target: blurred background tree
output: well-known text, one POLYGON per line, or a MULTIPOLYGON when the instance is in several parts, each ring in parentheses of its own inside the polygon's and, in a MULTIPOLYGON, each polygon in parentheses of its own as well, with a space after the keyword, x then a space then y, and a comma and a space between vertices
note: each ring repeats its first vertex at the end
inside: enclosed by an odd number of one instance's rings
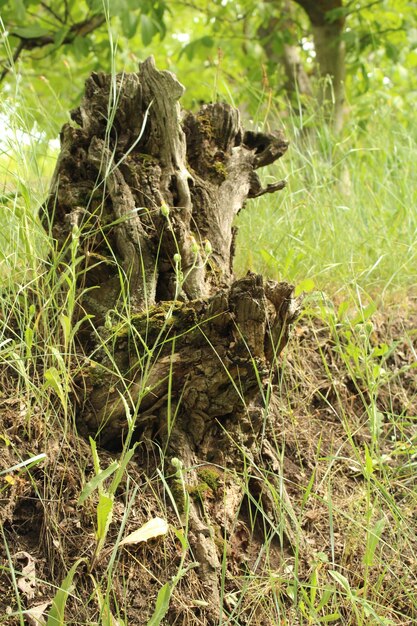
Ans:
POLYGON ((116 70, 135 71, 138 62, 153 52, 159 64, 177 73, 189 89, 188 105, 221 97, 233 98, 236 104, 243 102, 251 113, 257 110, 261 95, 269 92, 299 108, 313 98, 339 130, 349 106, 364 95, 364 120, 367 116, 367 94, 383 89, 387 95, 393 92, 403 100, 416 88, 417 42, 417 13, 415 4, 402 0, 267 0, 260 2, 253 0, 175 0, 169 3, 162 0, 76 0, 0 0, 3 47, 0 77, 4 93, 10 88, 11 69, 18 69, 23 91, 41 96, 44 105, 53 113, 59 127, 65 114, 57 102, 65 102, 68 108, 77 105, 86 76, 93 70, 110 71, 114 63, 114 49, 118 49, 116 70), (109 34, 114 44, 109 46, 109 34))

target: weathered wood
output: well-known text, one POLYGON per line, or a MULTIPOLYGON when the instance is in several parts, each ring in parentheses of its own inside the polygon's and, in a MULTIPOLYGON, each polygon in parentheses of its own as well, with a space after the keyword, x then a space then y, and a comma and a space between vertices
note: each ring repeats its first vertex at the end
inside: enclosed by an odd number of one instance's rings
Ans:
MULTIPOLYGON (((246 442, 248 453, 259 428, 259 403, 278 356, 287 341, 289 326, 298 312, 291 285, 266 280, 252 273, 236 281, 233 274, 234 218, 248 200, 283 188, 283 180, 263 187, 255 170, 273 163, 288 149, 281 131, 268 134, 243 130, 238 111, 225 103, 206 104, 196 113, 182 112, 178 101, 185 89, 170 72, 157 70, 152 57, 140 65, 138 73, 112 77, 95 73, 87 80, 85 97, 61 132, 61 150, 45 212, 63 259, 76 249, 78 276, 78 317, 89 315, 89 321, 80 326, 79 337, 91 365, 81 373, 86 395, 79 408, 78 426, 82 432, 95 434, 103 445, 113 446, 122 440, 127 428, 126 406, 135 422, 136 438, 158 440, 168 457, 181 459, 191 491, 199 482, 197 467, 202 463, 229 466, 239 463, 231 441, 246 442)), ((213 607, 218 605, 220 563, 210 522, 193 500, 189 510, 190 534, 213 607)), ((221 523, 225 535, 231 532, 243 498, 239 480, 227 477, 222 487, 228 506, 221 523)), ((220 508, 214 506, 211 513, 220 524, 220 508)))
POLYGON ((112 351, 111 358, 103 348, 97 353, 89 376, 90 386, 82 419, 90 432, 101 431, 101 442, 106 443, 118 438, 127 427, 125 404, 121 396, 128 394, 130 405, 137 407, 137 428, 153 426, 153 432, 168 439, 169 409, 189 435, 190 448, 197 451, 206 431, 215 420, 233 414, 238 415, 259 391, 260 381, 268 377, 272 363, 285 344, 289 325, 296 314, 291 297, 292 287, 285 283, 264 283, 260 275, 251 274, 207 299, 177 303, 173 306, 165 303, 102 332, 102 338, 106 343, 106 333, 111 341, 112 351), (115 362, 124 375, 108 373, 114 369, 115 362), (144 336, 151 354, 145 355, 143 350, 144 336))
MULTIPOLYGON (((62 147, 46 208, 53 233, 62 252, 76 236, 80 258, 78 282, 80 314, 89 313, 96 328, 102 327, 109 314, 116 314, 128 302, 131 315, 146 314, 147 342, 161 325, 158 303, 175 300, 180 323, 176 333, 185 333, 187 348, 201 341, 204 315, 213 306, 223 306, 222 323, 228 328, 229 340, 233 334, 225 319, 229 300, 233 301, 237 286, 233 286, 234 218, 249 198, 276 191, 285 185, 282 180, 263 188, 255 170, 272 163, 284 153, 288 145, 281 132, 268 134, 242 130, 238 111, 223 103, 205 105, 195 114, 182 112, 178 101, 185 89, 170 72, 156 70, 153 58, 141 64, 139 73, 113 77, 95 73, 87 80, 85 96, 79 108, 72 112, 73 124, 64 125, 61 136, 62 147), (184 311, 194 312, 192 323, 199 326, 199 332, 190 329, 186 313, 181 317, 180 302, 196 301, 183 307, 184 311)), ((291 287, 267 282, 260 299, 249 290, 238 304, 237 318, 244 341, 255 350, 262 371, 277 356, 284 342, 291 310, 291 287), (267 300, 274 305, 268 309, 267 300)), ((123 357, 116 341, 114 363, 124 384, 130 380, 131 402, 140 402, 140 416, 145 417, 149 411, 143 389, 156 386, 155 380, 174 373, 181 389, 189 366, 195 371, 198 362, 210 363, 210 342, 192 359, 176 351, 176 359, 181 363, 174 368, 163 349, 159 360, 142 375, 123 357)), ((113 386, 114 375, 103 375, 101 384, 91 377, 88 407, 80 419, 95 431, 101 425, 102 441, 121 435, 125 422, 120 397, 120 384, 113 386)), ((246 358, 250 364, 252 350, 246 349, 246 358)), ((218 404, 216 385, 212 384, 212 391, 218 404)), ((219 413, 226 412, 229 399, 219 413)), ((160 389, 156 396, 162 402, 160 389)), ((219 336, 212 339, 217 344, 219 336)))
POLYGON ((263 189, 255 170, 273 162, 284 153, 288 145, 280 132, 269 135, 263 133, 243 132, 238 111, 223 103, 204 105, 197 114, 186 113, 183 117, 178 100, 185 89, 170 72, 156 70, 153 59, 149 58, 141 66, 138 74, 119 75, 114 82, 110 76, 95 73, 87 80, 85 97, 80 107, 71 114, 75 124, 65 124, 61 134, 61 150, 46 210, 53 220, 53 233, 61 248, 69 241, 74 223, 80 230, 80 250, 84 260, 81 286, 96 288, 81 300, 86 311, 96 315, 96 323, 101 322, 106 311, 117 308, 121 289, 119 271, 122 266, 133 311, 139 312, 161 300, 170 300, 176 297, 191 299, 209 296, 232 282, 233 220, 248 198, 276 191, 284 186, 282 180, 263 189), (174 255, 181 255, 181 271, 186 278, 178 295, 174 255), (204 241, 209 241, 212 251, 209 263, 204 263, 204 241))

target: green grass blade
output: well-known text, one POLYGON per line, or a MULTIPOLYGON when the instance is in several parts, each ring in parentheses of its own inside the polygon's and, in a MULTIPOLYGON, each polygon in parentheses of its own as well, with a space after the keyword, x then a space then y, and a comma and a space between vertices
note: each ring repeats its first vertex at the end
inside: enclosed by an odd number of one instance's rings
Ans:
POLYGON ((99 487, 103 484, 102 483, 118 469, 119 464, 116 460, 106 468, 102 470, 87 483, 83 489, 80 495, 78 500, 78 504, 83 504, 88 497, 99 487))
POLYGON ((147 626, 159 626, 159 625, 165 616, 168 610, 173 587, 171 582, 166 582, 159 591, 157 598, 154 612, 147 624, 147 626))
POLYGON ((49 612, 46 626, 64 626, 64 613, 66 604, 75 573, 81 563, 86 561, 82 558, 77 560, 71 568, 54 597, 51 609, 49 612))

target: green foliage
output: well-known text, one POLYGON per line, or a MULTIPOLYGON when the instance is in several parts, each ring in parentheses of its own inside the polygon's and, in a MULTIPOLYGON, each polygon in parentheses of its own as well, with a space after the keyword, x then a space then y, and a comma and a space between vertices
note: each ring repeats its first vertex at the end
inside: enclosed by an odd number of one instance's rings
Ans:
POLYGON ((92 455, 95 474, 93 478, 86 484, 81 493, 78 500, 78 504, 82 504, 93 495, 97 489, 98 495, 98 500, 96 508, 96 545, 93 558, 90 564, 90 570, 92 569, 96 560, 100 554, 103 548, 113 516, 114 500, 116 491, 119 486, 128 465, 131 460, 135 450, 136 444, 130 448, 130 443, 133 432, 134 425, 128 413, 127 414, 127 420, 129 424, 129 431, 120 460, 112 462, 105 468, 101 470, 99 457, 96 443, 91 437, 89 438, 92 455), (114 475, 109 487, 107 489, 104 483, 113 473, 114 475))
POLYGON ((39 97, 49 109, 54 111, 54 120, 57 125, 50 136, 55 136, 66 115, 66 110, 77 103, 81 95, 85 78, 94 70, 111 71, 112 53, 108 42, 111 29, 120 34, 119 42, 129 69, 135 69, 136 59, 132 59, 128 46, 134 49, 150 45, 157 37, 164 38, 166 30, 164 21, 167 8, 165 2, 158 0, 139 3, 131 0, 83 0, 79 2, 55 0, 41 1, 3 0, 1 8, 0 30, 2 42, 0 49, 0 59, 3 69, 1 76, 4 84, 13 83, 14 77, 22 70, 25 75, 22 90, 36 117, 37 101, 39 97), (68 104, 63 111, 56 108, 57 100, 62 98, 68 104), (128 42, 136 37, 134 44, 128 42))
MULTIPOLYGON (((316 72, 311 26, 305 13, 295 1, 285 6, 282 1, 257 3, 253 0, 241 0, 237 2, 215 2, 211 0, 189 3, 149 0, 139 3, 133 0, 83 0, 79 2, 3 0, 1 8, 3 35, 3 80, 12 84, 14 74, 24 71, 25 79, 21 86, 33 109, 37 109, 36 99, 40 98, 53 111, 57 126, 64 121, 67 109, 76 104, 80 97, 85 79, 92 70, 111 71, 113 54, 108 43, 110 35, 118 44, 118 70, 136 70, 138 61, 153 53, 159 62, 178 74, 190 88, 185 101, 190 107, 199 101, 210 101, 219 98, 233 99, 234 103, 244 102, 246 110, 252 115, 258 114, 260 92, 286 95, 287 80, 283 64, 284 45, 291 44, 297 48, 309 79, 314 83, 316 72), (57 109, 57 98, 68 105, 62 110, 57 109)), ((365 123, 374 104, 373 95, 376 89, 388 100, 395 100, 395 107, 407 107, 409 89, 416 88, 417 44, 417 15, 412 5, 404 0, 386 0, 370 3, 362 0, 353 4, 347 2, 336 12, 342 12, 345 19, 344 40, 347 52, 347 87, 349 104, 361 104, 355 112, 356 119, 365 123)), ((328 19, 336 17, 334 12, 329 12, 328 19)))
POLYGON ((166 582, 161 588, 158 593, 154 612, 150 620, 148 621, 147 626, 159 626, 159 625, 165 616, 169 608, 170 599, 172 594, 173 586, 172 582, 166 582))
POLYGON ((46 626, 65 626, 65 620, 64 615, 66 603, 73 583, 73 579, 80 564, 84 563, 86 559, 80 558, 73 565, 57 591, 53 600, 51 608, 48 615, 46 626))

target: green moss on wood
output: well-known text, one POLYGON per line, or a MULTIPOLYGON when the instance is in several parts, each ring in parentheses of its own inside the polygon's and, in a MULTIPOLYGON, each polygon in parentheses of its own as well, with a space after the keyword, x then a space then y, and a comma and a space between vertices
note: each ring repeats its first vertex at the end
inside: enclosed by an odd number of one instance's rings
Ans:
POLYGON ((174 500, 176 504, 179 513, 183 513, 185 510, 185 500, 182 481, 176 478, 171 481, 170 486, 171 493, 174 500))
POLYGON ((205 484, 215 493, 217 492, 220 486, 220 475, 216 469, 208 468, 201 468, 197 470, 197 475, 204 485, 205 484))
POLYGON ((227 177, 227 170, 224 163, 221 161, 215 161, 213 165, 214 170, 218 173, 222 180, 225 180, 227 177))
POLYGON ((202 502, 206 497, 212 493, 211 488, 205 482, 201 482, 196 485, 187 485, 186 489, 190 496, 195 500, 202 502))

